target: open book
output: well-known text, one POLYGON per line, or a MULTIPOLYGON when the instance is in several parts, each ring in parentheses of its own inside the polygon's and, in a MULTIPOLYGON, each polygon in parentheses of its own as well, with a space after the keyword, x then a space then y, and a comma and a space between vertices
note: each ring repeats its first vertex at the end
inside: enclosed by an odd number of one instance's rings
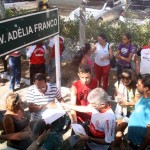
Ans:
POLYGON ((55 121, 59 118, 66 114, 65 110, 63 109, 59 102, 56 103, 57 107, 55 108, 50 108, 46 110, 42 113, 42 117, 46 123, 46 124, 50 124, 55 121))
POLYGON ((75 133, 75 134, 79 135, 77 134, 82 134, 86 135, 86 133, 82 125, 78 124, 71 124, 72 128, 75 133))

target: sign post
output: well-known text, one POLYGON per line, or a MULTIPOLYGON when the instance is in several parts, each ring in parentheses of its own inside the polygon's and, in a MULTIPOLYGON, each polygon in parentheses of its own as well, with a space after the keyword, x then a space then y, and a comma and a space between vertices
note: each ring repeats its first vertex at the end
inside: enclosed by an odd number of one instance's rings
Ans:
POLYGON ((44 40, 50 37, 55 36, 55 40, 56 68, 56 82, 57 86, 61 91, 61 82, 60 67, 59 38, 59 21, 58 8, 54 8, 54 9, 47 10, 33 13, 12 18, 0 21, 0 56, 2 56, 28 46, 29 45, 34 44, 39 41, 44 40))
POLYGON ((59 21, 58 8, 54 8, 56 9, 47 10, 25 15, 12 18, 0 21, 0 56, 8 54, 12 52, 20 49, 27 46, 39 41, 43 40, 56 35, 59 34, 59 21))

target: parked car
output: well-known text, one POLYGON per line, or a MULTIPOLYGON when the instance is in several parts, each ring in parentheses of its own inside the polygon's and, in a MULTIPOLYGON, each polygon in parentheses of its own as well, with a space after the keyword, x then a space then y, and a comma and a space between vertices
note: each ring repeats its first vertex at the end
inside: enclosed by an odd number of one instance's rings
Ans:
POLYGON ((137 25, 143 25, 150 24, 150 14, 144 11, 136 10, 130 10, 130 9, 126 12, 122 12, 122 13, 119 18, 120 21, 126 23, 133 23, 137 25))
MULTIPOLYGON (((113 7, 108 7, 108 3, 111 1, 107 0, 104 4, 102 8, 103 9, 96 9, 88 7, 84 8, 86 9, 86 19, 88 19, 92 17, 96 20, 100 20, 98 19, 105 21, 111 21, 115 19, 119 18, 119 17, 121 13, 124 9, 125 3, 123 1, 119 0, 115 1, 117 3, 113 3, 113 7)), ((76 8, 78 9, 73 10, 70 14, 68 18, 69 19, 73 21, 78 19, 80 15, 80 7, 76 8)))

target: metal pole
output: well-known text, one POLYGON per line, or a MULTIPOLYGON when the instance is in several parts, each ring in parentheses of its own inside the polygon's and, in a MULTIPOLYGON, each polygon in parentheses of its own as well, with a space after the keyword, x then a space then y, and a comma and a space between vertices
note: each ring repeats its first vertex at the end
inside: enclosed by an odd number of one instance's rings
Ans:
POLYGON ((61 91, 61 78, 60 63, 60 54, 59 39, 59 34, 54 37, 55 41, 55 59, 56 73, 56 84, 59 90, 61 91))
POLYGON ((79 44, 80 48, 84 46, 83 45, 85 44, 85 28, 86 16, 86 12, 85 3, 83 0, 82 3, 80 7, 80 15, 79 30, 79 44))

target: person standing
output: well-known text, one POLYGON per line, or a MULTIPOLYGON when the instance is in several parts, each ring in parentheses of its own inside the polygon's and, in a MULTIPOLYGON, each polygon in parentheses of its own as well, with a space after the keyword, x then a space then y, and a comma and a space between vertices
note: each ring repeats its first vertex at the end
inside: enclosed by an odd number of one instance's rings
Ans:
POLYGON ((36 73, 45 73, 45 56, 44 56, 46 51, 46 47, 47 46, 43 45, 43 41, 39 41, 41 42, 37 42, 36 45, 30 46, 30 47, 27 52, 27 57, 29 57, 30 61, 30 85, 34 84, 33 83, 33 78, 36 73))
POLYGON ((120 80, 120 76, 122 71, 124 70, 122 69, 132 69, 131 66, 132 57, 133 57, 136 52, 136 51, 135 47, 131 44, 131 37, 130 33, 125 33, 127 34, 123 35, 122 40, 122 44, 121 42, 118 48, 116 58, 118 59, 117 72, 118 80, 120 80))
POLYGON ((137 89, 140 94, 143 95, 136 104, 135 107, 135 108, 130 117, 128 124, 128 138, 130 142, 130 145, 132 148, 133 149, 145 150, 146 148, 150 143, 150 106, 150 74, 145 74, 141 76, 140 76, 137 83, 137 89))
POLYGON ((89 65, 89 66, 91 69, 91 73, 93 73, 93 61, 91 55, 91 45, 89 43, 85 43, 85 44, 81 51, 83 51, 83 55, 81 60, 81 64, 89 65))
POLYGON ((21 51, 17 51, 15 52, 14 52, 6 56, 5 58, 7 61, 7 58, 9 58, 8 63, 9 61, 10 75, 10 84, 9 88, 10 92, 14 92, 15 87, 16 88, 20 88, 21 74, 21 51))
POLYGON ((105 35, 103 34, 99 34, 98 37, 98 41, 94 46, 92 49, 92 52, 95 52, 96 50, 96 54, 94 67, 95 73, 100 85, 101 87, 101 81, 103 81, 103 86, 102 86, 105 91, 107 91, 108 85, 108 78, 111 67, 110 64, 110 58, 111 60, 113 56, 112 52, 112 48, 108 42, 107 43, 107 39, 105 35))
MULTIPOLYGON (((48 48, 49 52, 47 60, 48 69, 48 73, 50 77, 51 76, 55 70, 55 40, 56 39, 52 38, 49 43, 48 48)), ((62 59, 62 55, 64 48, 64 38, 61 36, 59 36, 59 41, 60 55, 60 62, 62 59)))
MULTIPOLYGON (((80 65, 78 69, 78 72, 79 80, 74 82, 72 85, 71 90, 71 103, 72 105, 87 106, 89 104, 87 100, 87 97, 89 93, 92 89, 97 88, 99 85, 98 80, 94 78, 91 78, 91 70, 89 66, 87 65, 80 65)), ((73 122, 77 122, 82 123, 90 121, 91 115, 89 113, 85 114, 87 113, 76 112, 72 110, 71 113, 73 118, 73 122)))
POLYGON ((148 44, 147 46, 143 46, 142 49, 141 49, 137 52, 136 59, 136 70, 137 76, 139 74, 143 74, 150 73, 150 39, 149 37, 148 44))

